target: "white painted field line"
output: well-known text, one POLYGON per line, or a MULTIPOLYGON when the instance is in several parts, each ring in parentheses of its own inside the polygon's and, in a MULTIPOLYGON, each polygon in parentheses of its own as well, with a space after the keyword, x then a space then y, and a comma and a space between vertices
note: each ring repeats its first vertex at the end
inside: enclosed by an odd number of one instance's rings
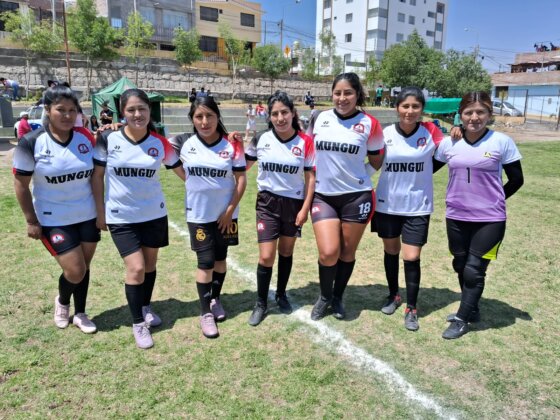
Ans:
MULTIPOLYGON (((319 331, 319 335, 312 338, 317 342, 324 344, 330 349, 345 357, 351 364, 358 368, 377 375, 383 379, 392 390, 400 392, 409 400, 418 404, 427 410, 431 410, 441 418, 456 419, 455 415, 447 411, 431 397, 419 391, 390 365, 372 356, 368 352, 352 343, 339 332, 333 329, 322 322, 310 320, 310 311, 299 308, 289 316, 319 331)), ((250 271, 243 267, 232 257, 228 256, 228 267, 235 271, 247 281, 254 285, 256 284, 256 276, 255 271, 250 271)), ((170 220, 169 225, 181 236, 188 238, 190 233, 170 220)))

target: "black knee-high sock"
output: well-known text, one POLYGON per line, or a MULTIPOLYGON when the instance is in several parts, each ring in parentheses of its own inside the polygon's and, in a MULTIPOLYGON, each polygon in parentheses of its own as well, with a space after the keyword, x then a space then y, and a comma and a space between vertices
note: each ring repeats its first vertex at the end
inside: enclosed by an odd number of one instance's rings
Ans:
POLYGON ((319 277, 320 283, 321 295, 324 300, 331 300, 333 293, 333 286, 336 275, 337 269, 337 264, 330 266, 325 266, 318 262, 319 268, 319 277))
POLYGON ((399 265, 399 255, 395 253, 395 255, 384 252, 384 265, 390 296, 396 296, 399 291, 398 285, 399 265))
POLYGON ((407 307, 416 308, 418 294, 420 285, 421 275, 420 259, 414 261, 410 261, 404 260, 404 270, 406 286, 407 298, 407 307))
POLYGON ((211 312, 210 307, 212 287, 212 283, 201 283, 197 282, 196 284, 201 308, 201 315, 203 315, 211 312))
POLYGON ((221 273, 214 271, 213 270, 212 277, 212 285, 211 298, 214 299, 219 298, 221 293, 222 287, 225 279, 226 273, 227 272, 221 273))
POLYGON ((257 293, 258 303, 262 305, 267 306, 268 297, 268 293, 270 285, 272 275, 273 267, 266 267, 258 263, 257 272, 257 293))
POLYGON ((335 278, 333 292, 333 296, 339 299, 341 299, 347 285, 352 274, 355 263, 355 260, 350 262, 346 262, 339 259, 337 265, 337 270, 335 278))
POLYGON ((291 272, 293 261, 293 256, 283 256, 279 254, 278 257, 278 268, 277 266, 278 273, 277 286, 276 290, 276 294, 281 296, 285 294, 287 286, 291 272))
POLYGON ((150 305, 153 291, 156 279, 157 272, 155 269, 153 272, 145 273, 144 277, 144 281, 143 285, 144 289, 144 293, 143 306, 145 306, 150 305))
POLYGON ((70 299, 76 287, 76 284, 70 282, 65 278, 63 272, 59 278, 59 303, 63 305, 70 305, 70 299))
POLYGON ((132 317, 134 324, 138 324, 144 322, 142 312, 142 308, 144 300, 144 289, 143 284, 135 285, 125 284, 125 292, 129 307, 132 317))
POLYGON ((469 256, 463 272, 464 282, 460 306, 456 316, 462 320, 468 321, 472 313, 477 311, 480 299, 482 295, 485 285, 485 277, 487 268, 490 261, 482 258, 473 256, 469 256))
POLYGON ((73 294, 74 305, 75 309, 75 313, 85 313, 86 304, 89 285, 90 275, 90 270, 88 269, 85 274, 82 280, 75 288, 73 294))

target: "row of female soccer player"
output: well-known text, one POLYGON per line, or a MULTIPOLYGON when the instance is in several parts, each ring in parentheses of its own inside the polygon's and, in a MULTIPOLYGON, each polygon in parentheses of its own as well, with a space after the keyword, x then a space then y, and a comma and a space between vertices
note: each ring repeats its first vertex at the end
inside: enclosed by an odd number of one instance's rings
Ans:
POLYGON ((237 208, 246 187, 246 170, 258 162, 256 217, 259 252, 257 272, 257 301, 248 324, 258 326, 266 316, 273 263, 279 257, 275 300, 281 312, 290 313, 292 309, 286 293, 296 240, 310 213, 319 253, 320 295, 310 314, 315 321, 331 313, 340 320, 346 316, 342 298, 354 267, 356 250, 370 218, 372 229, 383 239, 389 296, 381 312, 392 315, 401 304, 398 285, 399 253, 403 256, 406 290, 405 328, 415 331, 419 328, 416 306, 421 276, 420 251, 427 241, 429 221, 433 208, 433 173, 448 162, 450 177, 447 194, 447 225, 449 244, 462 292, 459 312, 448 317, 449 325, 442 337, 456 339, 467 332, 469 323, 480 320, 478 307, 489 261, 495 257, 505 231, 505 199, 517 191, 523 182, 519 151, 509 137, 485 128, 493 113, 490 98, 484 93, 465 94, 459 109, 463 125, 448 139, 431 123, 420 123, 425 100, 419 88, 403 88, 396 103, 399 122, 382 130, 377 120, 362 110, 366 98, 358 77, 351 72, 338 75, 332 84, 333 109, 322 112, 307 136, 300 131, 293 102, 284 92, 277 92, 268 99, 269 129, 255 137, 246 149, 222 125, 219 109, 212 98, 198 98, 189 111, 195 134, 177 136, 169 141, 156 134, 150 119, 150 103, 144 91, 132 88, 121 95, 121 112, 127 123, 116 130, 106 130, 95 139, 86 130, 74 127, 79 101, 67 87, 52 87, 45 92, 46 126, 23 137, 14 154, 15 191, 28 225, 28 236, 41 240, 62 268, 55 305, 54 322, 61 329, 70 324, 70 298, 74 299, 75 312, 71 322, 87 334, 97 330, 85 311, 89 279, 89 267, 102 229, 108 230, 126 266, 125 293, 132 316, 134 337, 139 348, 153 347, 150 330, 163 322, 150 305, 155 282, 158 250, 168 244, 167 210, 158 174, 162 162, 186 183, 185 209, 192 249, 197 255, 196 283, 201 307, 200 325, 203 334, 210 339, 219 335, 217 324, 227 317, 219 297, 226 274, 227 247, 238 244, 237 208), (375 196, 370 173, 382 167, 375 196), (509 181, 502 185, 502 167, 509 181))

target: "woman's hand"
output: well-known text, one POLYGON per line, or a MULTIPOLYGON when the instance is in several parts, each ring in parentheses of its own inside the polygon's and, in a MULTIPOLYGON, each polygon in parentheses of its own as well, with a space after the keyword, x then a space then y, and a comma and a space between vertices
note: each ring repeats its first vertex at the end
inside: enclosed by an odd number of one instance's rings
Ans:
POLYGON ((117 122, 114 123, 102 125, 101 124, 97 131, 98 132, 102 132, 107 130, 118 131, 124 124, 117 122))
POLYGON ((106 231, 108 230, 106 223, 106 221, 105 214, 98 214, 96 221, 96 227, 101 230, 106 231))
POLYGON ((308 219, 308 211, 306 211, 303 209, 299 211, 296 217, 295 225, 299 227, 301 227, 305 224, 308 219))
POLYGON ((233 131, 233 132, 228 134, 228 141, 232 142, 236 141, 242 143, 243 143, 243 136, 237 131, 233 131))
POLYGON ((42 235, 42 228, 39 222, 34 222, 36 223, 28 223, 27 226, 27 233, 28 237, 29 237, 36 240, 40 239, 42 235))
POLYGON ((220 216, 217 221, 219 230, 223 234, 227 232, 228 228, 230 228, 232 221, 233 209, 229 210, 231 206, 228 206, 228 209, 221 215, 220 216))
POLYGON ((458 140, 462 138, 463 137, 463 133, 461 127, 457 126, 454 126, 450 131, 450 135, 453 141, 454 140, 458 140))

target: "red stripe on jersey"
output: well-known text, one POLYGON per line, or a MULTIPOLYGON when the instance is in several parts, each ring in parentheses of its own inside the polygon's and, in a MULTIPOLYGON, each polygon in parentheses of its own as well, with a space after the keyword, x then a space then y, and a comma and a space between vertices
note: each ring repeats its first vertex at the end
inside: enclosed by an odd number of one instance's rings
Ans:
POLYGON ((384 142, 384 138, 382 128, 380 122, 376 118, 369 114, 364 112, 364 115, 370 119, 371 123, 371 128, 368 139, 368 143, 374 143, 372 144, 378 143, 383 146, 384 142))
MULTIPOLYGON (((305 159, 311 159, 315 157, 315 153, 314 142, 313 137, 309 136, 301 131, 298 131, 298 136, 302 138, 304 141, 304 155, 305 159)), ((316 170, 316 168, 314 165, 313 169, 316 170)))
POLYGON ((93 147, 94 146, 96 142, 95 139, 90 131, 84 127, 74 127, 74 131, 79 133, 83 135, 89 140, 93 147))
POLYGON ((369 216, 367 223, 370 223, 374 215, 375 210, 376 206, 376 196, 375 191, 373 188, 371 192, 372 194, 372 210, 369 216))
POLYGON ((430 133, 433 141, 436 146, 437 147, 444 137, 443 134, 439 128, 432 122, 421 122, 421 125, 425 127, 430 133))
POLYGON ((234 151, 234 155, 232 160, 240 159, 240 155, 244 157, 244 149, 243 142, 234 140, 235 141, 230 141, 225 136, 224 139, 228 141, 233 147, 234 151))
POLYGON ((58 255, 57 253, 51 245, 48 239, 44 236, 42 236, 41 239, 42 242, 44 246, 45 246, 52 256, 54 256, 58 255))

